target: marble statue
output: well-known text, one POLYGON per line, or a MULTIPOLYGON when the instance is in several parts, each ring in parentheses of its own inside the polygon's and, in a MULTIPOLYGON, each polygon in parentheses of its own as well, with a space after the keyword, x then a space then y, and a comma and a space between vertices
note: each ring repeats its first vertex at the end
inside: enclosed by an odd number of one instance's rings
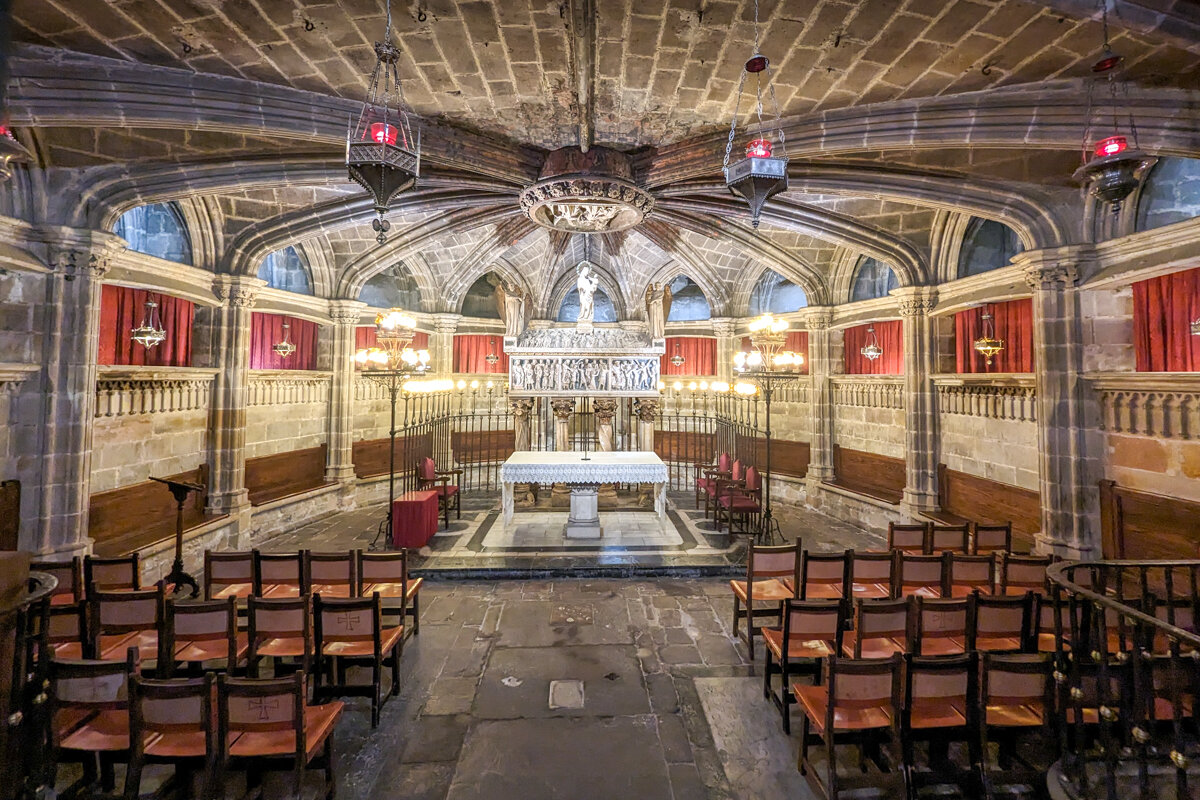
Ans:
POLYGON ((505 325, 505 337, 518 337, 525 329, 525 292, 518 286, 506 281, 496 286, 496 292, 500 301, 502 318, 505 325))
POLYGON ((671 296, 669 285, 652 283, 647 286, 645 298, 649 334, 652 340, 665 338, 665 320, 670 308, 671 296))
POLYGON ((590 330, 594 320, 594 304, 593 295, 599 284, 598 278, 586 262, 582 262, 578 269, 577 286, 580 309, 577 319, 577 328, 584 330, 590 330))

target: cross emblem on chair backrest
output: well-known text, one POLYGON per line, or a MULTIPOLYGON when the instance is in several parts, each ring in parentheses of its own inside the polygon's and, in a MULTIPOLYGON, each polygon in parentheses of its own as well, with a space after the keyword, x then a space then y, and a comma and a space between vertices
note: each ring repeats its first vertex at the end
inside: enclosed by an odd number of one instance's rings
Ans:
POLYGON ((345 613, 337 616, 337 621, 339 625, 343 627, 346 631, 351 632, 355 630, 357 626, 361 624, 361 615, 358 613, 345 613))
POLYGON ((249 700, 248 705, 249 709, 258 712, 258 719, 261 721, 269 721, 271 718, 270 711, 279 710, 279 698, 255 698, 249 700))

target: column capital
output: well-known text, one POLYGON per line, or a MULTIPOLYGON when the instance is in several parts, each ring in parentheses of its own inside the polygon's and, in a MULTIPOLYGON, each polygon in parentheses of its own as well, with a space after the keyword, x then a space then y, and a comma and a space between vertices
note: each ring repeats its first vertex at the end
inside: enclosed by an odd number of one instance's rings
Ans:
POLYGON ((347 300, 331 300, 329 306, 329 314, 332 321, 335 325, 353 326, 358 324, 367 305, 359 301, 347 300))
POLYGON ((453 313, 437 313, 432 315, 435 334, 453 334, 457 331, 459 323, 463 318, 461 314, 453 313))
POLYGON ((897 298, 899 314, 903 317, 911 317, 924 316, 930 314, 936 306, 938 294, 936 288, 923 286, 909 286, 895 290, 890 294, 897 298))
POLYGON ((731 317, 715 317, 710 319, 713 332, 717 337, 733 337, 736 333, 737 320, 731 317))
POLYGON ((593 410, 598 422, 611 422, 616 413, 617 407, 617 400, 613 398, 593 399, 593 410))
POLYGON ((55 228, 38 228, 34 235, 47 245, 47 264, 67 280, 82 278, 101 280, 110 271, 113 260, 128 249, 127 241, 111 233, 89 229, 55 228))
POLYGON ((243 276, 219 275, 214 279, 212 289, 213 293, 223 304, 233 308, 252 308, 261 290, 267 286, 266 282, 261 279, 243 276))
POLYGON ((634 403, 634 412, 642 422, 651 422, 655 421, 659 410, 660 398, 637 398, 634 403))
POLYGON ((808 330, 819 330, 826 329, 832 326, 834 315, 834 308, 831 306, 810 306, 805 309, 803 320, 808 330))
POLYGON ((526 417, 530 415, 534 405, 534 399, 530 397, 515 397, 510 399, 510 406, 513 416, 518 417, 526 417))
POLYGON ((572 398, 556 398, 551 401, 551 405, 555 418, 561 420, 567 420, 574 411, 576 401, 572 398))
POLYGON ((1079 277, 1077 265, 1071 262, 1046 262, 1038 262, 1028 265, 1023 271, 1024 278, 1028 286, 1035 291, 1062 291, 1075 285, 1079 277))

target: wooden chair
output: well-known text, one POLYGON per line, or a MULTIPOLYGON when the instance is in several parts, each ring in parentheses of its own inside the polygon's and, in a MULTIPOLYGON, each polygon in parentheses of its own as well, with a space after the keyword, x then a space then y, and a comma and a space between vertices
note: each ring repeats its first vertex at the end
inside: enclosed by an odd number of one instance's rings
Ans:
MULTIPOLYGON (((99 782, 101 790, 111 793, 115 787, 114 762, 126 759, 129 748, 128 681, 139 668, 136 648, 129 648, 120 660, 53 660, 49 666, 53 765, 74 761, 83 763, 83 776, 58 796, 73 796, 99 782)), ((50 775, 50 784, 55 784, 55 774, 50 775)))
POLYGON ((841 655, 850 658, 887 658, 896 653, 905 653, 913 636, 913 605, 910 597, 900 599, 856 600, 853 630, 844 633, 841 655))
POLYGON ((51 605, 47 626, 47 645, 51 657, 58 659, 80 659, 94 657, 94 653, 90 651, 89 628, 87 620, 87 603, 82 601, 71 605, 51 605))
POLYGON ((314 596, 315 659, 313 692, 315 702, 327 697, 366 696, 372 700, 372 728, 378 725, 380 710, 386 698, 400 693, 399 666, 404 636, 403 626, 384 628, 381 596, 375 594, 368 598, 340 599, 326 599, 319 594, 314 596), (347 682, 344 660, 369 664, 372 678, 370 684, 354 684, 347 682), (391 690, 386 696, 382 690, 382 669, 386 666, 391 670, 391 690))
POLYGON ((342 552, 322 552, 304 551, 305 584, 308 588, 308 592, 321 595, 326 598, 350 598, 355 596, 358 583, 354 553, 350 551, 342 552))
POLYGON ((265 553, 254 549, 254 595, 260 598, 269 599, 297 598, 309 593, 304 578, 305 572, 303 567, 304 551, 285 553, 265 553))
POLYGON ((262 772, 274 769, 291 771, 291 797, 299 800, 306 771, 314 765, 324 771, 323 796, 328 800, 334 797, 334 771, 333 730, 344 708, 341 700, 314 706, 306 705, 305 674, 299 673, 283 679, 252 680, 217 676, 218 740, 221 754, 216 785, 223 786, 226 769, 232 766, 247 770, 247 788, 253 790, 261 787, 262 772))
MULTIPOLYGON (((878 761, 885 745, 894 745, 898 738, 902 705, 901 656, 879 660, 857 660, 830 656, 825 662, 825 680, 823 685, 793 685, 793 691, 804 712, 798 767, 815 793, 832 800, 841 796, 846 789, 883 788, 884 784, 903 782, 903 770, 890 770, 882 774, 866 774, 865 756, 869 753, 878 761), (864 774, 855 778, 840 774, 837 768, 836 744, 853 743, 859 748, 864 774), (809 759, 810 735, 815 735, 825 750, 824 781, 809 759)), ((893 758, 879 764, 881 770, 888 769, 893 758)))
POLYGON ((84 589, 85 585, 81 558, 77 556, 68 561, 36 560, 30 563, 30 570, 48 573, 55 577, 58 583, 51 595, 51 602, 52 606, 71 605, 79 603, 84 599, 84 589))
POLYGON ((796 701, 789 689, 789 677, 798 674, 812 674, 815 680, 819 676, 821 659, 841 652, 843 635, 847 620, 847 605, 845 600, 816 600, 806 601, 790 599, 785 602, 781 629, 763 628, 763 635, 766 651, 764 671, 764 696, 770 698, 780 711, 784 731, 790 733, 790 707, 796 701), (780 690, 776 694, 772 686, 772 677, 775 673, 781 675, 780 690), (778 666, 772 663, 773 656, 778 666))
POLYGON ((900 726, 904 770, 910 797, 916 798, 921 787, 933 784, 956 783, 963 797, 979 796, 976 785, 976 765, 980 762, 978 731, 978 666, 975 654, 965 654, 957 656, 928 658, 907 656, 905 666, 905 700, 900 726), (969 755, 967 765, 956 765, 949 757, 949 743, 958 741, 967 742, 969 755), (915 758, 917 742, 928 742, 929 761, 927 770, 919 770, 915 758))
POLYGON ((191 785, 192 775, 199 767, 201 776, 199 797, 205 800, 214 796, 219 788, 214 784, 219 748, 216 735, 214 677, 209 674, 202 677, 167 680, 145 680, 133 675, 129 684, 129 736, 130 744, 129 765, 125 783, 125 800, 136 800, 139 796, 142 772, 147 763, 174 765, 176 771, 173 784, 186 794, 191 785))
POLYGON ((754 661, 754 637, 762 628, 754 624, 756 617, 768 616, 781 617, 783 602, 795 597, 800 578, 801 558, 801 544, 798 539, 794 544, 777 546, 750 546, 747 551, 747 576, 745 581, 731 580, 730 584, 734 599, 733 632, 735 637, 740 635, 747 644, 750 660, 754 661), (746 618, 746 630, 744 634, 739 634, 739 621, 746 618), (770 603, 774 606, 768 609, 756 608, 755 602, 770 603), (784 581, 788 579, 792 581, 791 588, 784 581))
POLYGON ((138 648, 140 662, 156 661, 159 652, 158 633, 162 626, 164 603, 164 591, 161 585, 154 588, 123 591, 90 591, 88 597, 89 651, 102 660, 119 660, 128 647, 138 648))
POLYGON ((695 472, 695 508, 699 510, 701 497, 705 502, 705 516, 708 516, 710 505, 716 494, 716 483, 718 479, 730 477, 732 463, 732 459, 729 453, 723 452, 718 455, 715 468, 711 463, 698 463, 694 464, 695 472))
MULTIPOLYGON (((1061 630, 1063 638, 1062 652, 1066 654, 1071 652, 1073 631, 1069 617, 1070 613, 1070 604, 1061 597, 1057 598, 1052 594, 1034 594, 1033 626, 1033 651, 1043 653, 1058 653, 1057 635, 1061 630)), ((1076 630, 1082 630, 1082 624, 1076 626, 1076 630)))
POLYGON ((751 466, 745 470, 745 476, 741 482, 720 480, 721 492, 716 500, 715 511, 715 522, 718 533, 722 530, 722 516, 728 523, 730 534, 757 536, 761 533, 762 495, 762 482, 757 467, 751 466), (740 521, 740 527, 735 529, 735 521, 740 521))
POLYGON ((927 544, 928 540, 928 524, 924 523, 904 524, 889 522, 888 529, 888 549, 913 554, 928 554, 927 544))
POLYGON ((896 570, 896 551, 878 552, 852 550, 850 558, 851 586, 850 596, 854 599, 887 599, 893 596, 894 577, 896 570))
POLYGON ((1058 756, 1051 732, 1053 697, 1052 665, 1048 656, 1037 654, 1004 655, 985 653, 982 657, 980 699, 981 714, 978 727, 981 753, 980 775, 987 796, 993 796, 993 786, 1002 783, 1022 783, 1033 785, 1044 782, 1046 769, 1058 756), (1047 756, 1044 765, 1022 763, 1021 768, 1013 768, 1016 757, 1016 740, 1024 735, 1037 738, 1037 746, 1029 751, 1039 750, 1047 756), (998 770, 992 770, 987 761, 990 741, 998 742, 998 770))
POLYGON ((423 578, 410 578, 407 568, 407 552, 402 549, 397 551, 380 553, 365 553, 359 549, 355 551, 357 577, 359 582, 355 595, 363 597, 379 594, 383 600, 385 615, 394 609, 387 601, 400 599, 398 612, 407 636, 409 631, 414 635, 419 634, 420 619, 419 608, 419 591, 423 583, 423 578), (411 617, 412 625, 405 624, 405 616, 411 617))
POLYGON ((222 600, 228 597, 234 597, 241 601, 255 593, 255 551, 204 551, 204 595, 206 600, 222 600))
POLYGON ((994 554, 968 555, 956 552, 945 552, 948 596, 953 597, 968 597, 974 590, 985 594, 995 594, 995 558, 994 554))
POLYGON ((970 552, 970 540, 969 525, 965 523, 960 525, 948 525, 932 524, 929 529, 929 552, 933 554, 939 554, 943 552, 966 554, 970 552))
POLYGON ((849 551, 834 553, 821 553, 804 550, 802 559, 799 598, 808 600, 845 599, 850 582, 850 564, 849 551))
POLYGON ((313 657, 313 643, 311 622, 312 603, 310 594, 299 598, 267 599, 251 597, 248 603, 247 627, 248 639, 248 674, 252 677, 258 677, 261 658, 268 657, 275 659, 277 671, 279 667, 279 659, 298 659, 298 670, 304 674, 310 674, 313 657))
POLYGON ((895 597, 904 597, 915 595, 931 598, 943 597, 946 580, 946 563, 941 555, 911 554, 901 550, 897 557, 895 597))
POLYGON ((1033 597, 1032 592, 1019 596, 1005 596, 983 595, 975 591, 968 599, 969 615, 967 649, 983 652, 1004 652, 1015 653, 1028 651, 1031 638, 1031 628, 1033 597))
POLYGON ((205 662, 220 661, 220 669, 229 672, 237 670, 247 655, 249 647, 247 633, 238 631, 236 597, 230 593, 225 599, 177 604, 171 599, 166 600, 158 663, 158 675, 167 678, 173 677, 178 664, 188 665, 193 672, 199 671, 205 662))
POLYGON ((140 574, 140 556, 135 552, 128 556, 109 558, 101 558, 89 555, 83 558, 85 596, 94 590, 107 591, 128 591, 141 589, 140 574))
POLYGON ((978 555, 1005 552, 1012 552, 1012 531, 1011 522, 1000 525, 996 524, 974 524, 973 529, 971 553, 978 555))
POLYGON ((1002 553, 1000 571, 1000 593, 1008 595, 1022 595, 1030 591, 1037 593, 1046 593, 1046 570, 1054 560, 1050 557, 1013 555, 1009 553, 1002 553))
POLYGON ((462 473, 462 469, 442 470, 437 470, 433 459, 426 457, 420 460, 417 467, 417 477, 418 489, 435 491, 438 497, 439 507, 444 517, 445 527, 450 528, 449 513, 452 507, 456 514, 456 519, 461 519, 461 493, 459 483, 459 477, 462 473), (454 483, 449 483, 453 477, 454 483))
POLYGON ((913 638, 909 644, 909 652, 916 656, 943 656, 958 655, 967 652, 967 645, 969 621, 968 599, 931 599, 919 595, 915 597, 913 638))

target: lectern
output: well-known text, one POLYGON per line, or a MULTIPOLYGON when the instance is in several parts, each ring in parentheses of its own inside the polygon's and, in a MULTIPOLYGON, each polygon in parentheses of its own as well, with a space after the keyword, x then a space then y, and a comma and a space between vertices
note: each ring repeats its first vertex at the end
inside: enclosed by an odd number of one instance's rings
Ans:
POLYGON ((182 552, 182 547, 184 512, 184 505, 190 493, 204 490, 204 487, 198 484, 162 478, 151 477, 151 480, 165 484, 172 494, 177 504, 177 510, 175 540, 175 555, 171 571, 165 579, 167 583, 173 584, 175 593, 179 594, 183 585, 191 586, 190 598, 196 598, 199 594, 199 587, 197 581, 184 570, 182 552))

